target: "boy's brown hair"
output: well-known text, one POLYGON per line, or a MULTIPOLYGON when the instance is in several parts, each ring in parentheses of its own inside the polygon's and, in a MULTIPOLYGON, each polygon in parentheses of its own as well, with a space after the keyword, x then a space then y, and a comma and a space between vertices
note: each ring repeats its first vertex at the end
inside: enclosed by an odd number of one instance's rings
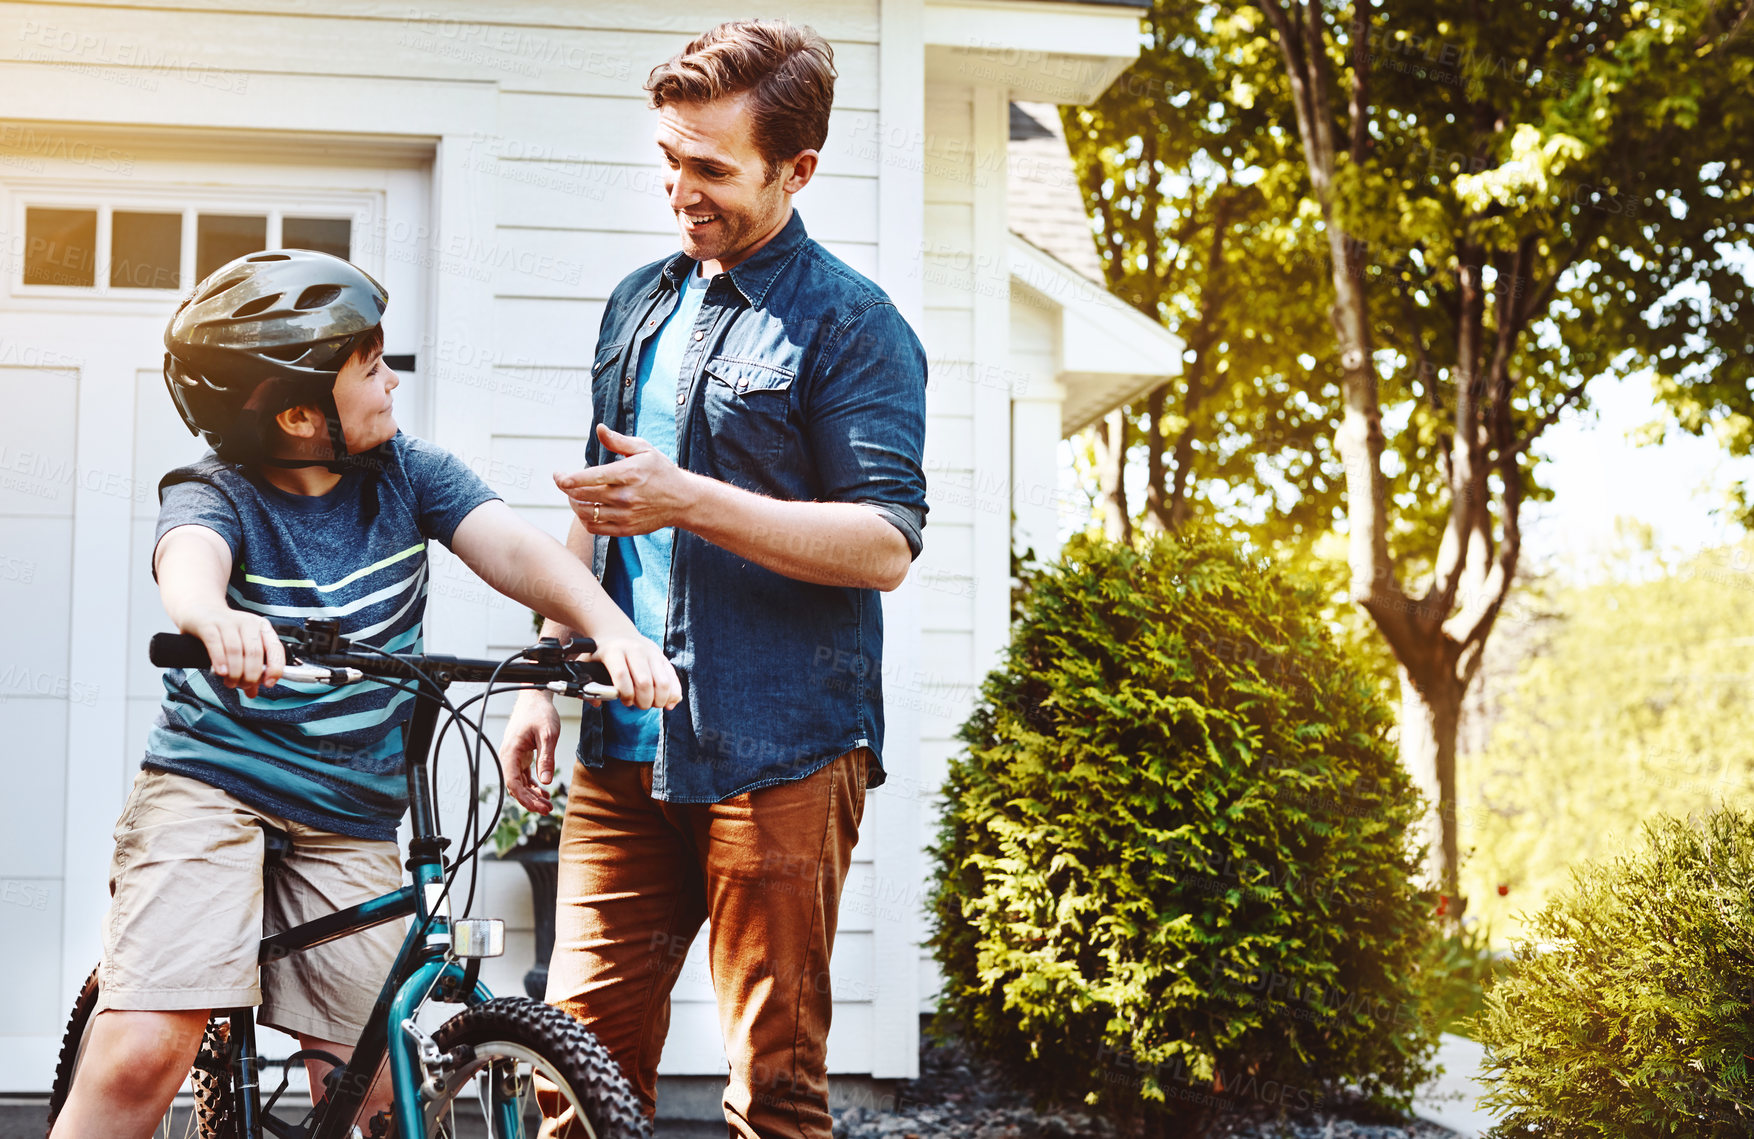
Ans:
POLYGON ((360 334, 353 346, 348 359, 368 359, 375 353, 382 352, 385 344, 384 332, 380 323, 360 334))
POLYGON ((808 26, 796 26, 782 20, 742 20, 723 23, 687 44, 680 53, 651 70, 645 85, 654 109, 669 103, 704 103, 748 92, 752 140, 762 156, 768 180, 775 178, 780 163, 805 150, 820 149, 826 140, 836 74, 832 48, 825 39, 808 26))

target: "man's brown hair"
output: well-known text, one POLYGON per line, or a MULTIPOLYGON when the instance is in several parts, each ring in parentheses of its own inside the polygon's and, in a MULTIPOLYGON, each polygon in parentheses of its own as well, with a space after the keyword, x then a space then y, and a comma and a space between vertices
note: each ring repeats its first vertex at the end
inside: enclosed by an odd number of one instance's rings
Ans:
POLYGON ((743 20, 723 23, 687 44, 680 53, 651 70, 645 85, 654 109, 669 103, 702 103, 750 92, 751 137, 764 162, 768 180, 776 176, 780 163, 807 149, 820 149, 826 140, 836 74, 832 48, 825 39, 808 26, 796 26, 782 20, 743 20))

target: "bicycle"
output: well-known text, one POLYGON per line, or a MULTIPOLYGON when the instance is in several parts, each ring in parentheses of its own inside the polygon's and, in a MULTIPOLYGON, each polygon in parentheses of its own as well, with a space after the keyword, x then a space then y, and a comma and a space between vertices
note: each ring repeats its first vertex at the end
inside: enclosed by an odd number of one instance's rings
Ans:
MULTIPOLYGON (((284 680, 338 685, 369 682, 395 684, 415 694, 415 711, 405 731, 405 761, 412 836, 406 862, 413 881, 399 890, 262 938, 259 964, 406 916, 413 920, 350 1061, 308 1048, 286 1057, 280 1087, 263 1103, 258 1076, 265 1063, 257 1052, 252 1008, 214 1009, 192 1071, 195 1103, 187 1124, 206 1139, 344 1139, 361 1134, 353 1122, 387 1055, 393 1094, 391 1118, 372 1121, 373 1136, 456 1137, 457 1099, 473 1080, 488 1133, 498 1139, 534 1134, 525 1124, 538 1077, 572 1105, 579 1121, 595 1139, 650 1139, 651 1129, 635 1094, 604 1047, 579 1022, 555 1007, 522 996, 495 998, 478 979, 482 959, 503 953, 504 925, 497 919, 450 916, 450 895, 461 866, 473 863, 487 839, 472 796, 464 828, 475 840, 447 865, 442 852, 450 841, 438 834, 427 761, 440 711, 476 737, 469 764, 478 783, 481 747, 493 751, 480 726, 463 712, 496 692, 535 686, 581 698, 616 698, 602 664, 572 658, 594 652, 595 643, 581 637, 564 646, 550 637, 504 661, 391 653, 350 644, 333 621, 310 620, 299 626, 274 626, 288 652, 284 680), (331 1063, 323 1098, 298 1122, 271 1114, 289 1084, 293 1064, 309 1058, 331 1063), (468 1006, 428 1036, 415 1021, 428 1000, 468 1006), (445 694, 452 682, 486 683, 488 689, 457 707, 445 694)), ((59 1056, 49 1109, 49 1128, 67 1101, 98 995, 99 971, 94 969, 75 1002, 59 1056)), ((198 637, 160 633, 152 638, 151 661, 158 667, 208 668, 210 661, 198 637)), ((263 863, 266 875, 291 841, 273 831, 263 863)), ((473 871, 464 914, 474 900, 473 871)))

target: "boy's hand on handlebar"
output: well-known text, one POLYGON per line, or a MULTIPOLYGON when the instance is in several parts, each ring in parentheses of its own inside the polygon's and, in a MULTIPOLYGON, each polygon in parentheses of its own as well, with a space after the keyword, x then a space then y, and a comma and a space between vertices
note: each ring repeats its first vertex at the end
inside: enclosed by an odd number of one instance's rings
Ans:
POLYGON ((545 786, 553 781, 560 722, 551 697, 541 693, 527 691, 519 697, 507 725, 499 752, 499 757, 508 793, 522 806, 537 814, 549 814, 553 805, 545 786))
POLYGON ((608 671, 624 706, 643 709, 672 707, 681 700, 680 684, 673 668, 658 646, 645 637, 637 636, 596 637, 597 649, 594 656, 608 671))
POLYGON ((180 631, 201 638, 211 660, 211 671, 230 688, 242 688, 246 696, 255 697, 261 687, 271 687, 280 679, 285 665, 284 648, 270 622, 260 615, 226 607, 199 611, 184 622, 180 631))

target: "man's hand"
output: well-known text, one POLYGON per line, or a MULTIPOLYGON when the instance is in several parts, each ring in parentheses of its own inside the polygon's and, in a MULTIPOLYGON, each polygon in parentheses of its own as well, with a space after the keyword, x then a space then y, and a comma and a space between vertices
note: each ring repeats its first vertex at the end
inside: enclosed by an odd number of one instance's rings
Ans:
POLYGON ((597 433, 604 447, 624 458, 567 475, 555 474, 556 485, 568 496, 582 545, 576 554, 588 564, 589 535, 633 536, 668 527, 681 528, 770 571, 808 583, 890 590, 898 587, 906 576, 913 558, 907 538, 868 503, 849 501, 795 501, 770 498, 701 474, 683 470, 644 440, 618 433, 599 423, 597 433))
MULTIPOLYGON (((553 781, 560 722, 550 695, 527 690, 519 697, 503 735, 498 754, 508 793, 528 810, 544 815, 552 809, 552 801, 545 787, 553 781)), ((593 657, 608 669, 624 705, 645 709, 674 707, 681 699, 680 685, 672 666, 655 644, 642 636, 600 638, 593 657)))
POLYGON ((520 805, 537 814, 548 814, 552 809, 552 800, 545 788, 553 780, 560 723, 551 695, 527 691, 520 695, 507 725, 499 751, 499 759, 508 792, 520 805))
POLYGON ((271 687, 280 679, 285 664, 284 649, 269 621, 261 615, 224 607, 208 607, 187 615, 180 626, 182 632, 199 637, 207 650, 211 663, 211 671, 230 688, 242 688, 246 697, 256 697, 260 687, 271 687))
POLYGON ((623 457, 619 460, 554 478, 557 485, 568 497, 572 510, 589 533, 616 536, 634 536, 681 524, 698 497, 692 476, 642 438, 620 434, 599 423, 597 429, 598 439, 609 452, 623 457))

